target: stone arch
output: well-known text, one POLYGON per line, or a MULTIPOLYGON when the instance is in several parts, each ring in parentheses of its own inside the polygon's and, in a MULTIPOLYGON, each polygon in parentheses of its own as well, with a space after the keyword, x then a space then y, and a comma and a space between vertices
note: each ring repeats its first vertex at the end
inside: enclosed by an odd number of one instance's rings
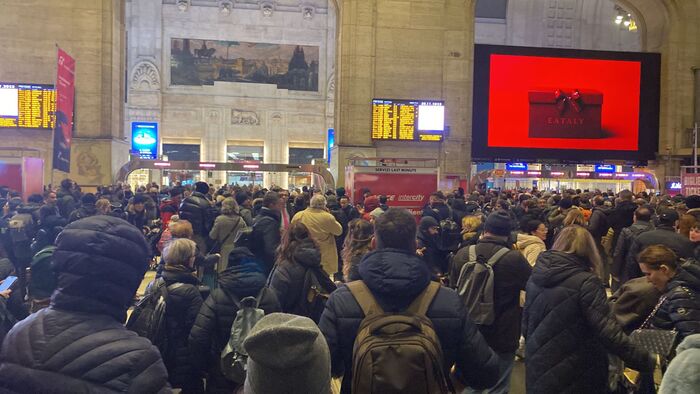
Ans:
POLYGON ((161 85, 161 78, 158 69, 154 63, 145 60, 139 62, 133 67, 130 79, 130 89, 135 90, 159 90, 161 85))

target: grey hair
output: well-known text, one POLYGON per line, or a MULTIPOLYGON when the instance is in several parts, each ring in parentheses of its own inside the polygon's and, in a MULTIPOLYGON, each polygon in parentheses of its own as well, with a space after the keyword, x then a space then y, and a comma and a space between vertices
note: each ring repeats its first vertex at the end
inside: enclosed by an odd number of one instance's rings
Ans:
POLYGON ((222 206, 221 213, 225 215, 230 215, 239 213, 239 207, 235 199, 231 197, 226 197, 222 202, 222 206))
POLYGON ((310 203, 310 207, 313 208, 320 209, 324 209, 326 206, 327 202, 325 197, 321 194, 316 194, 311 198, 310 203))
POLYGON ((189 261, 196 253, 196 243, 190 239, 182 238, 176 238, 167 243, 163 251, 162 256, 166 264, 171 266, 180 265, 189 265, 189 261))

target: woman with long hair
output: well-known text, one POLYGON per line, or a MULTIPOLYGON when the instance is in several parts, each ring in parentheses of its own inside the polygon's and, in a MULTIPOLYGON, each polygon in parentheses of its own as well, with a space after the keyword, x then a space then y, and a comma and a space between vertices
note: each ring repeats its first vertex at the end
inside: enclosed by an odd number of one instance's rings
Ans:
POLYGON ((602 393, 608 391, 608 352, 617 355, 630 367, 641 372, 651 372, 655 363, 653 356, 635 346, 625 334, 611 312, 599 273, 601 269, 601 262, 594 240, 587 229, 578 225, 571 225, 562 229, 551 250, 540 253, 526 288, 526 300, 523 316, 523 334, 526 340, 526 385, 528 393, 552 393, 565 392, 602 393))
POLYGON ((348 282, 360 279, 358 271, 358 266, 363 257, 371 251, 371 243, 374 232, 374 227, 371 223, 361 219, 354 219, 348 223, 348 232, 342 249, 343 275, 344 281, 348 282))
POLYGON ((325 291, 329 293, 335 290, 335 285, 329 278, 329 274, 322 269, 320 249, 312 238, 308 228, 302 223, 297 221, 291 223, 289 228, 285 232, 277 251, 277 258, 272 273, 270 274, 269 287, 275 291, 283 312, 295 314, 311 318, 318 322, 319 316, 308 316, 305 301, 308 294, 304 294, 305 290, 306 274, 310 271, 325 291))

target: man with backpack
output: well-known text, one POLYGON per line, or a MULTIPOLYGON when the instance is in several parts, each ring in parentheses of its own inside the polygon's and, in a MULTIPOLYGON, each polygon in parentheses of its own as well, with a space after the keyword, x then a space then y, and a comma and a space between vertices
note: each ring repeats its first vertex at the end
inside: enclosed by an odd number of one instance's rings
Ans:
POLYGON ((375 221, 375 236, 372 242, 375 251, 365 255, 358 268, 362 280, 340 288, 331 294, 319 324, 330 348, 333 377, 344 375, 341 393, 361 393, 365 392, 400 393, 420 386, 430 393, 449 392, 449 369, 455 364, 455 376, 470 387, 483 388, 494 385, 498 378, 498 358, 488 347, 476 327, 463 312, 463 306, 456 293, 431 281, 431 273, 426 264, 415 253, 416 221, 408 210, 391 208, 375 221), (369 323, 381 328, 370 332, 367 328, 369 323), (395 337, 391 334, 395 330, 404 334, 395 337), (374 357, 363 357, 371 353, 374 357))
POLYGON ((464 303, 470 319, 477 323, 489 346, 499 355, 499 378, 497 384, 489 389, 488 393, 508 393, 515 354, 521 333, 521 320, 522 308, 520 304, 520 292, 524 290, 531 273, 531 267, 523 255, 512 247, 508 240, 512 229, 512 219, 505 211, 497 210, 488 215, 485 223, 483 236, 476 245, 462 248, 454 257, 451 278, 453 285, 456 277, 457 290, 464 303))

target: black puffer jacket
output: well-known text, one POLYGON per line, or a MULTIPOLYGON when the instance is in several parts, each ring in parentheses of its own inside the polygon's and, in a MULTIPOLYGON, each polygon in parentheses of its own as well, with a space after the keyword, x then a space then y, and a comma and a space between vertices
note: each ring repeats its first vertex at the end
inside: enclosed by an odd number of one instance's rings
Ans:
MULTIPOLYGON (((455 292, 446 288, 440 288, 427 313, 427 317, 432 321, 441 344, 446 368, 456 363, 458 376, 470 386, 476 388, 484 388, 494 386, 498 377, 497 355, 488 347, 475 325, 465 315, 461 301, 455 292)), ((367 254, 359 265, 359 272, 364 282, 372 292, 380 306, 387 312, 397 312, 404 311, 429 283, 431 275, 425 263, 413 253, 396 249, 382 249, 367 254)), ((359 326, 364 317, 362 310, 347 287, 343 286, 331 294, 319 325, 330 348, 333 376, 344 375, 341 393, 351 393, 352 372, 351 368, 353 347, 359 326)))
POLYGON ((69 222, 73 222, 87 217, 94 216, 98 214, 97 208, 96 208, 95 204, 84 204, 84 205, 76 209, 71 213, 69 218, 69 222))
POLYGON ((199 282, 189 269, 182 266, 170 266, 166 265, 162 277, 168 287, 168 297, 166 303, 166 319, 168 340, 167 349, 162 356, 167 369, 171 386, 177 388, 181 388, 186 392, 197 392, 202 390, 202 384, 201 377, 193 367, 192 359, 188 345, 188 337, 192 328, 203 301, 198 288, 199 282))
POLYGON ((282 312, 302 315, 301 304, 304 281, 307 270, 315 270, 318 278, 329 292, 335 289, 335 285, 329 280, 329 274, 325 272, 321 266, 321 258, 320 251, 311 240, 307 240, 298 245, 293 254, 294 261, 288 261, 278 262, 271 274, 269 287, 274 290, 281 305, 282 312))
MULTIPOLYGON (((639 235, 645 232, 653 230, 654 228, 653 224, 647 221, 638 221, 631 225, 621 230, 621 232, 614 249, 611 273, 620 283, 624 283, 631 279, 625 267, 628 256, 634 239, 639 235)), ((635 272, 640 270, 637 266, 635 272)))
POLYGON ((126 329, 123 325, 127 310, 148 266, 149 247, 141 233, 126 221, 106 216, 95 216, 72 223, 58 237, 54 258, 58 279, 58 287, 52 297, 51 306, 32 315, 16 325, 6 337, 0 358, 0 391, 12 393, 46 393, 50 392, 83 393, 145 393, 170 392, 166 370, 158 350, 147 340, 126 329))
POLYGON ((540 255, 527 286, 527 297, 523 318, 523 333, 526 339, 526 385, 528 393, 607 393, 608 363, 608 352, 618 355, 632 368, 648 372, 654 364, 650 355, 634 346, 612 314, 606 299, 606 294, 600 279, 587 269, 585 262, 571 254, 555 251, 546 251, 540 255))
POLYGON ((689 335, 700 333, 700 267, 695 263, 685 265, 679 269, 674 277, 667 285, 667 289, 663 296, 666 297, 665 301, 661 306, 652 320, 653 327, 670 330, 675 328, 679 333, 680 338, 682 339, 689 335))
POLYGON ((204 236, 208 235, 207 223, 209 211, 211 205, 205 196, 198 192, 193 192, 190 196, 183 200, 179 209, 179 215, 180 219, 187 220, 192 224, 193 230, 196 235, 204 236))
POLYGON ((280 223, 281 225, 281 215, 279 211, 263 207, 260 211, 259 215, 255 217, 252 229, 252 237, 254 249, 252 251, 263 265, 264 272, 266 275, 270 273, 274 265, 275 261, 276 252, 281 240, 280 223))
MULTIPOLYGON (((250 296, 257 297, 261 290, 265 285, 266 279, 255 262, 251 253, 244 248, 239 248, 232 252, 229 267, 220 274, 218 279, 219 287, 214 289, 202 306, 190 334, 189 343, 195 367, 199 372, 209 372, 207 392, 212 393, 231 393, 235 388, 235 384, 229 381, 220 373, 220 356, 229 339, 232 325, 238 310, 234 297, 239 300, 250 296), (242 264, 230 264, 240 254, 242 264)), ((267 289, 263 294, 259 306, 267 314, 281 311, 275 293, 267 289)))

